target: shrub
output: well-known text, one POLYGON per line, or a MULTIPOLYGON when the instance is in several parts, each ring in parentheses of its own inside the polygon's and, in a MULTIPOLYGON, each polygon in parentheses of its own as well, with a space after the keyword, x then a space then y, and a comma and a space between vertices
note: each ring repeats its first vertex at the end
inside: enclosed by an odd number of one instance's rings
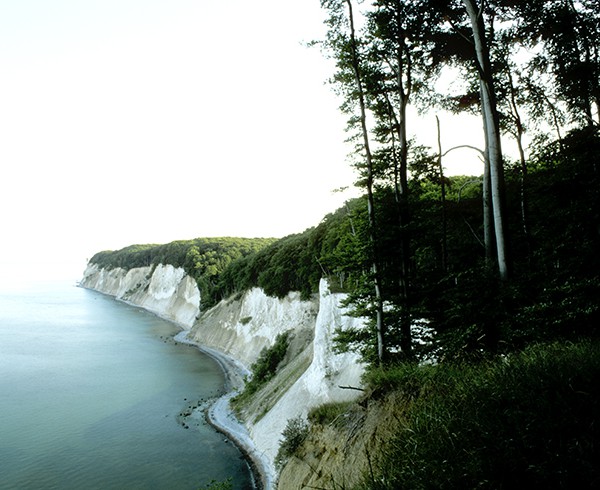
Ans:
POLYGON ((261 354, 257 360, 252 366, 252 378, 250 384, 255 384, 257 387, 267 382, 275 375, 277 368, 286 354, 289 343, 290 332, 285 332, 278 335, 273 345, 269 348, 262 351, 261 354))
POLYGON ((244 390, 241 394, 234 398, 234 403, 239 403, 256 392, 266 383, 275 376, 278 367, 286 355, 289 344, 290 331, 279 334, 276 338, 274 344, 269 348, 263 349, 259 357, 251 367, 251 375, 249 380, 247 380, 244 390))
POLYGON ((283 467, 290 457, 296 454, 297 451, 307 437, 309 430, 307 423, 302 417, 295 417, 297 418, 289 419, 285 428, 282 433, 283 439, 281 440, 279 449, 275 461, 276 467, 279 468, 283 467))

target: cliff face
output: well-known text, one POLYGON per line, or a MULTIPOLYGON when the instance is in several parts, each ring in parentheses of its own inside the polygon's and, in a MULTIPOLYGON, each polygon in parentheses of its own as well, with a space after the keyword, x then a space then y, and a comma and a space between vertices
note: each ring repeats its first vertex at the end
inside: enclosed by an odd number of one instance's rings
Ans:
POLYGON ((327 282, 321 280, 319 295, 310 301, 301 301, 299 293, 291 293, 283 299, 268 297, 259 289, 254 289, 237 298, 228 299, 204 313, 188 334, 189 339, 199 344, 219 350, 249 366, 256 360, 263 348, 271 346, 279 333, 292 331, 291 353, 285 365, 278 373, 254 398, 253 402, 242 414, 252 439, 273 470, 273 463, 278 451, 282 433, 289 419, 300 417, 305 418, 309 410, 323 403, 349 401, 357 397, 358 391, 345 389, 339 386, 359 387, 363 368, 357 355, 352 353, 338 354, 334 352, 333 339, 336 330, 357 327, 362 320, 347 316, 340 306, 343 295, 330 293, 327 282))
POLYGON ((363 367, 355 353, 339 354, 334 352, 332 340, 336 329, 356 328, 362 320, 347 316, 340 305, 344 295, 330 293, 326 280, 321 281, 319 294, 308 301, 302 300, 299 293, 292 292, 282 299, 267 296, 261 289, 256 288, 224 301, 204 312, 199 311, 200 294, 195 282, 181 269, 160 265, 154 269, 147 267, 126 271, 122 269, 103 270, 91 263, 86 270, 81 285, 102 292, 152 311, 189 329, 187 340, 214 349, 238 361, 247 369, 255 362, 263 349, 271 346, 278 334, 289 331, 291 340, 287 358, 275 377, 253 397, 253 401, 244 410, 242 415, 250 437, 262 459, 271 484, 276 478, 274 464, 283 431, 289 419, 306 416, 311 408, 329 402, 349 401, 357 398, 359 391, 340 388, 344 386, 359 387, 363 367))
POLYGON ((278 334, 291 330, 296 336, 304 338, 312 337, 319 306, 317 300, 303 301, 298 293, 292 292, 282 299, 269 297, 260 288, 254 288, 242 294, 222 301, 214 307, 204 312, 188 333, 188 339, 204 346, 215 349, 241 362, 244 366, 249 367, 255 362, 263 348, 270 347, 278 334))
MULTIPOLYGON (((286 386, 280 397, 265 414, 250 414, 247 422, 251 436, 270 461, 274 461, 278 451, 282 432, 290 419, 299 417, 304 418, 312 408, 325 403, 349 401, 357 397, 357 391, 341 388, 341 386, 359 386, 363 368, 356 354, 338 354, 334 352, 332 340, 336 329, 345 329, 357 326, 359 320, 346 316, 339 305, 340 295, 330 293, 327 282, 322 280, 320 285, 319 310, 314 326, 314 340, 309 347, 312 351, 312 358, 309 365, 290 386, 286 386)), ((266 387, 267 392, 272 388, 266 387)))
POLYGON ((342 415, 324 423, 311 425, 308 436, 282 470, 278 478, 278 490, 302 490, 310 488, 331 489, 356 488, 369 488, 361 485, 370 469, 377 468, 377 456, 381 450, 382 442, 390 439, 402 429, 398 413, 403 402, 395 394, 384 398, 355 404, 342 415))
POLYGON ((161 264, 155 267, 145 267, 126 270, 119 268, 108 270, 99 268, 94 264, 89 264, 85 271, 80 285, 115 297, 120 300, 139 306, 180 325, 185 328, 191 328, 199 313, 200 295, 196 282, 185 273, 183 269, 161 264))

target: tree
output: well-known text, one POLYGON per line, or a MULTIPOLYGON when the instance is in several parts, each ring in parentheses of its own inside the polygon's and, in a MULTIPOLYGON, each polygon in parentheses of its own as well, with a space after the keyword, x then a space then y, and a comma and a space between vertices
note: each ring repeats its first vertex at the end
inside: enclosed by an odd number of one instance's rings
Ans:
POLYGON ((471 25, 473 43, 475 50, 475 60, 479 78, 481 102, 481 109, 486 140, 487 154, 486 165, 489 165, 489 184, 490 188, 498 267, 499 274, 502 281, 507 281, 510 272, 506 233, 504 193, 504 173, 500 131, 500 120, 497 105, 497 98, 488 42, 486 36, 484 17, 484 1, 478 6, 475 0, 463 0, 471 25))
POLYGON ((410 270, 411 252, 409 227, 410 223, 408 175, 409 140, 407 134, 408 121, 407 112, 411 97, 426 71, 423 54, 426 50, 425 31, 423 13, 426 9, 423 1, 377 0, 367 14, 367 41, 370 46, 369 57, 371 61, 370 88, 371 108, 377 121, 376 132, 381 149, 378 154, 386 171, 391 171, 393 188, 398 217, 399 245, 398 295, 397 306, 400 311, 400 349, 407 357, 411 356, 412 344, 410 302, 410 270))
POLYGON ((587 125, 600 124, 600 49, 598 41, 600 37, 600 8, 597 0, 534 0, 526 2, 515 2, 512 7, 515 12, 513 20, 516 26, 518 35, 527 46, 540 48, 533 64, 538 70, 549 71, 555 84, 556 92, 565 103, 574 119, 587 125), (594 106, 596 110, 596 122, 593 116, 594 106))
POLYGON ((338 72, 334 78, 338 83, 340 91, 346 91, 346 100, 343 107, 347 112, 352 112, 353 106, 358 105, 358 116, 351 117, 351 124, 358 124, 360 135, 359 152, 364 158, 364 163, 359 167, 362 174, 367 195, 367 202, 369 225, 369 244, 371 259, 371 272, 373 284, 375 309, 375 324, 377 352, 377 357, 380 363, 384 362, 387 353, 383 295, 382 289, 374 195, 374 184, 375 174, 373 154, 371 150, 370 134, 367 125, 367 104, 364 83, 363 62, 359 48, 359 42, 356 31, 352 0, 322 0, 321 6, 328 11, 329 17, 327 21, 329 28, 327 41, 323 44, 333 53, 337 62, 338 72))

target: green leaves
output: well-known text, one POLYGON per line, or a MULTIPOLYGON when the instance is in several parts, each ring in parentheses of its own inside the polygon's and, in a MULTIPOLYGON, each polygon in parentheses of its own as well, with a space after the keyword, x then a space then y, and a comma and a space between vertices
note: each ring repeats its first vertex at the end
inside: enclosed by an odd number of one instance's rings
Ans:
POLYGON ((251 367, 251 376, 246 382, 243 392, 234 398, 234 403, 238 404, 256 392, 275 376, 278 367, 286 355, 289 344, 291 332, 284 332, 277 336, 274 343, 271 347, 263 349, 259 357, 251 367))
POLYGON ((281 441, 278 453, 275 459, 275 463, 278 468, 283 467, 289 458, 293 456, 307 437, 309 432, 309 428, 307 423, 300 417, 289 419, 287 424, 282 433, 283 438, 281 441))

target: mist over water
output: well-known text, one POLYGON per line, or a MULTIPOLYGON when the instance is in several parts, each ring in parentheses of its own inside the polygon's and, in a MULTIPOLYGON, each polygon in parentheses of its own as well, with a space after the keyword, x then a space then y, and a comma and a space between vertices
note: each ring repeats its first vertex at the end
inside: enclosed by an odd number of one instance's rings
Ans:
POLYGON ((77 287, 70 281, 18 285, 13 290, 2 283, 0 293, 0 489, 26 488, 31 489, 152 489, 199 489, 212 480, 233 479, 235 489, 251 488, 249 469, 239 450, 198 416, 183 420, 179 414, 224 392, 224 375, 215 361, 192 347, 174 343, 171 337, 179 331, 176 326, 140 309, 118 302, 104 295, 77 287))

